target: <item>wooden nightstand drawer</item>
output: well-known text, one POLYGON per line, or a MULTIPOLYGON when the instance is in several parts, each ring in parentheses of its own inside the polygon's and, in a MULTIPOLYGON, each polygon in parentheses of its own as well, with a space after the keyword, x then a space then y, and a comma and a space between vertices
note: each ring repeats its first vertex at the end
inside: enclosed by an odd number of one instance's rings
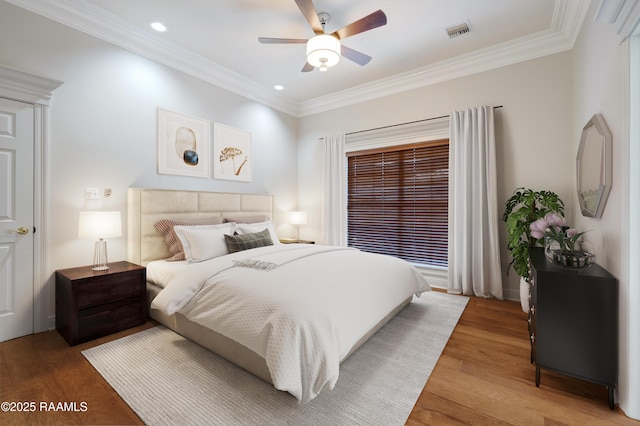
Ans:
POLYGON ((78 316, 77 333, 77 342, 94 339, 94 336, 110 334, 117 331, 143 324, 146 320, 144 313, 145 308, 141 298, 131 300, 127 300, 84 310, 79 312, 78 316))
POLYGON ((91 279, 86 279, 77 283, 77 303, 78 309, 82 309, 94 306, 128 299, 141 296, 145 289, 141 284, 141 279, 140 274, 117 274, 112 276, 108 275, 91 279))
POLYGON ((105 271, 93 271, 90 266, 60 270, 56 271, 56 329, 71 346, 138 325, 143 324, 146 320, 146 271, 144 267, 126 262, 109 263, 109 269, 105 271))

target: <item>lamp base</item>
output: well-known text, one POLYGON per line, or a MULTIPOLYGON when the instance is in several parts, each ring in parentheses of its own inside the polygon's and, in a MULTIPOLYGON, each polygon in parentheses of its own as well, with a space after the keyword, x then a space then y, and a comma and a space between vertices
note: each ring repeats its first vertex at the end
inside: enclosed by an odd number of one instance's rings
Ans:
POLYGON ((97 265, 91 268, 93 269, 91 270, 96 271, 102 271, 110 269, 108 265, 97 265))
POLYGON ((103 271, 109 269, 108 263, 107 248, 106 241, 103 239, 101 239, 95 243, 93 265, 92 270, 97 271, 103 271))

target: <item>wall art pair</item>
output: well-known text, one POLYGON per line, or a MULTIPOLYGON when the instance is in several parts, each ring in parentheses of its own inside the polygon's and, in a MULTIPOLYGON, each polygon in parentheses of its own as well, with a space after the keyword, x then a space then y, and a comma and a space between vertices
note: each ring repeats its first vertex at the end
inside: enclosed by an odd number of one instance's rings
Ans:
POLYGON ((241 181, 252 181, 252 170, 251 133, 229 126, 214 122, 213 129, 213 144, 211 142, 210 132, 211 126, 209 120, 190 116, 158 108, 158 173, 197 177, 210 177, 213 165, 213 177, 217 179, 225 179, 241 181), (209 152, 212 144, 213 146, 213 155, 209 152))

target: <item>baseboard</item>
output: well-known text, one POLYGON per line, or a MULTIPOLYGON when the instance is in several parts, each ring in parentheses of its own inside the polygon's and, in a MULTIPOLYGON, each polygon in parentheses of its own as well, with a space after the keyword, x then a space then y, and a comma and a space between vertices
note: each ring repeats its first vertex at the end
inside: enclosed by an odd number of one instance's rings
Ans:
POLYGON ((503 296, 505 300, 514 301, 520 302, 520 294, 519 289, 504 288, 503 291, 503 296))
MULTIPOLYGON (((427 280, 431 287, 444 290, 448 289, 448 271, 445 269, 435 269, 423 267, 416 267, 427 280)), ((520 293, 519 289, 505 288, 503 286, 503 296, 504 300, 520 302, 520 293)))
POLYGON ((47 330, 49 330, 50 331, 55 329, 56 328, 55 315, 51 315, 48 317, 47 326, 47 330))
POLYGON ((425 267, 416 265, 416 267, 423 277, 427 280, 431 287, 442 288, 446 289, 448 285, 448 272, 446 269, 425 267))

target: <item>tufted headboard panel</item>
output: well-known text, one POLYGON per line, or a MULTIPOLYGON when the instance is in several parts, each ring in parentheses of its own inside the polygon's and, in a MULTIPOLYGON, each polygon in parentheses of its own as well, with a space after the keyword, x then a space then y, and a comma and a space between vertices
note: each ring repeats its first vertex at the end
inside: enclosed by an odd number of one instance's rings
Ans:
POLYGON ((127 257, 129 261, 141 265, 145 265, 150 261, 168 258, 170 253, 161 234, 155 229, 154 224, 161 219, 195 219, 217 217, 232 217, 262 215, 273 218, 273 195, 209 192, 199 191, 152 189, 128 188, 128 236, 127 257))

